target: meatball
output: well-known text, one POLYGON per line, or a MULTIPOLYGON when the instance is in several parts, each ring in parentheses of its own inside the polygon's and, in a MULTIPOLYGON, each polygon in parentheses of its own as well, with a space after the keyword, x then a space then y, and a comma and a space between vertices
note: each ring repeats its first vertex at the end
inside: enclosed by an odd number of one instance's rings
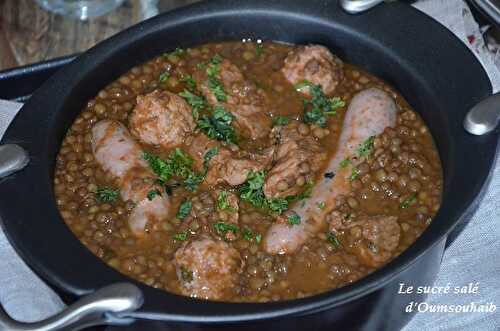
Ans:
POLYGON ((276 157, 276 163, 267 175, 264 187, 264 192, 267 198, 282 198, 294 195, 304 190, 307 186, 305 185, 308 179, 314 178, 314 172, 318 171, 323 165, 327 157, 325 149, 310 135, 302 135, 297 131, 298 122, 294 121, 290 125, 283 127, 276 127, 273 132, 280 137, 276 157))
MULTIPOLYGON (((326 95, 332 94, 337 86, 343 80, 343 64, 341 60, 333 55, 326 47, 318 45, 300 47, 290 52, 284 62, 282 73, 289 82, 294 85, 304 81, 308 81, 316 85, 320 85, 326 95)), ((307 87, 300 90, 304 93, 309 94, 309 90, 307 87)))
POLYGON ((166 149, 174 148, 182 144, 188 135, 193 132, 195 125, 190 108, 184 99, 173 93, 166 91, 161 92, 157 90, 146 95, 137 97, 137 105, 133 111, 130 120, 130 126, 132 133, 145 143, 162 147, 166 149))
POLYGON ((271 129, 272 122, 266 111, 267 96, 263 90, 258 88, 254 83, 246 79, 238 67, 226 59, 223 59, 218 66, 218 73, 217 78, 220 82, 225 93, 226 100, 221 102, 216 97, 210 85, 210 81, 206 70, 200 70, 194 74, 194 78, 198 83, 203 94, 209 103, 213 105, 220 103, 223 107, 235 117, 235 127, 242 136, 252 139, 257 139, 266 137, 271 129))
POLYGON ((238 251, 227 243, 222 241, 218 241, 208 238, 203 238, 185 244, 175 252, 174 261, 182 293, 189 296, 197 298, 217 300, 231 295, 234 291, 238 280, 238 275, 241 271, 243 266, 243 262, 238 251))
POLYGON ((372 216, 360 215, 354 220, 345 220, 339 212, 333 211, 331 215, 330 231, 335 232, 351 229, 357 227, 360 231, 361 236, 354 243, 350 249, 358 258, 361 263, 370 267, 379 267, 384 264, 392 258, 399 244, 401 233, 401 229, 396 216, 388 216, 382 215, 372 216))

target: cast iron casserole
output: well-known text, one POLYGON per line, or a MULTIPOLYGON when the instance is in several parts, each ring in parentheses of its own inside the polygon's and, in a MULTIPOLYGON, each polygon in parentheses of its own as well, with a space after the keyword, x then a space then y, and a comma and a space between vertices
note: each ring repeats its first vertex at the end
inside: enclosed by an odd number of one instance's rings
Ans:
POLYGON ((44 84, 24 106, 4 136, 2 143, 17 143, 28 151, 31 161, 26 169, 0 182, 0 213, 4 230, 19 254, 40 276, 59 289, 78 296, 84 295, 110 283, 128 281, 140 287, 145 297, 144 306, 133 315, 140 319, 158 321, 147 325, 149 331, 156 325, 181 329, 209 329, 222 325, 229 329, 263 329, 309 330, 335 326, 347 329, 393 329, 403 326, 411 316, 403 311, 410 301, 423 301, 422 297, 397 295, 398 283, 403 282, 416 286, 432 284, 438 271, 448 236, 457 224, 468 220, 480 201, 494 163, 500 130, 484 136, 471 136, 462 129, 462 122, 468 109, 491 94, 491 85, 483 69, 469 50, 446 29, 428 17, 407 5, 396 3, 380 6, 362 15, 350 16, 341 11, 336 1, 263 1, 230 0, 205 2, 158 16, 120 33, 83 54, 44 84), (386 266, 352 285, 306 299, 264 304, 241 304, 201 301, 167 293, 136 282, 108 267, 83 246, 64 223, 57 210, 53 190, 53 173, 56 155, 66 131, 87 101, 107 84, 132 67, 154 56, 178 47, 187 47, 210 41, 232 40, 244 38, 274 40, 299 44, 316 43, 326 45, 341 58, 364 68, 395 86, 424 119, 436 140, 444 171, 444 192, 442 206, 433 222, 415 244, 386 266))

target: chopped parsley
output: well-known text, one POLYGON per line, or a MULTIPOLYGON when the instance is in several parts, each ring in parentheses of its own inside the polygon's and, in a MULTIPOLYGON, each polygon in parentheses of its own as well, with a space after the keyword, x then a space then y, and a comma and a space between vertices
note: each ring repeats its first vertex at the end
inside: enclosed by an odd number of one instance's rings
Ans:
POLYGON ((306 190, 303 192, 297 195, 288 196, 284 198, 275 198, 267 199, 263 191, 263 188, 265 180, 266 172, 263 170, 258 172, 250 171, 247 175, 247 179, 245 183, 240 186, 238 190, 240 198, 255 207, 279 215, 288 209, 291 202, 302 200, 310 196, 313 183, 307 183, 306 190))
POLYGON ((301 219, 299 215, 295 214, 291 215, 290 214, 287 218, 289 224, 292 225, 297 225, 301 223, 301 219))
POLYGON ((247 180, 239 189, 240 198, 245 201, 257 208, 265 210, 278 214, 280 214, 287 210, 289 205, 288 200, 281 198, 266 199, 263 189, 266 174, 265 171, 253 172, 255 171, 250 171, 247 175, 247 180))
POLYGON ((227 210, 231 212, 235 212, 236 211, 234 207, 232 207, 228 200, 228 192, 224 190, 221 190, 217 198, 217 208, 220 210, 227 210))
POLYGON ((284 116, 278 116, 274 117, 272 122, 273 126, 283 126, 287 125, 290 121, 290 119, 288 117, 284 116))
POLYGON ((262 239, 262 235, 261 234, 257 234, 255 237, 256 242, 259 243, 260 243, 262 239))
POLYGON ((339 97, 328 98, 324 93, 321 85, 315 85, 308 81, 304 81, 296 85, 296 89, 301 90, 308 87, 312 98, 303 100, 305 110, 304 119, 305 123, 312 123, 317 125, 320 127, 326 127, 327 117, 328 116, 336 115, 336 110, 345 106, 345 102, 339 97))
POLYGON ((161 192, 157 189, 153 189, 151 190, 147 193, 147 197, 149 201, 151 201, 157 196, 161 196, 161 192))
POLYGON ((170 77, 170 73, 167 71, 166 71, 161 74, 160 75, 158 79, 159 82, 162 83, 168 81, 168 80, 170 77))
POLYGON ((224 222, 219 222, 213 225, 215 230, 218 235, 223 236, 229 231, 235 234, 239 233, 238 232, 238 226, 234 224, 230 223, 229 224, 224 222))
POLYGON ((176 217, 180 220, 184 220, 190 213, 192 209, 192 203, 190 200, 186 200, 182 202, 177 213, 176 217))
POLYGON ((185 99, 188 104, 192 107, 192 113, 195 120, 198 120, 200 111, 201 111, 207 108, 207 104, 205 98, 197 95, 187 90, 185 90, 178 95, 185 99))
POLYGON ((209 168, 209 164, 212 158, 219 154, 219 148, 217 147, 213 147, 206 152, 204 156, 203 167, 204 175, 205 177, 208 172, 209 168))
POLYGON ((255 240, 256 243, 260 243, 262 239, 262 235, 258 233, 254 235, 254 234, 250 229, 246 228, 244 229, 242 229, 241 232, 243 239, 248 240, 246 241, 251 241, 255 240))
POLYGON ((187 240, 188 235, 187 232, 182 232, 175 234, 173 237, 174 240, 177 241, 183 241, 187 240))
POLYGON ((165 182, 169 180, 173 175, 173 171, 172 167, 170 163, 163 160, 159 157, 155 155, 145 152, 143 158, 148 162, 149 166, 158 177, 161 182, 165 182))
POLYGON ((314 185, 314 182, 310 181, 308 181, 305 186, 305 190, 303 192, 296 195, 294 195, 286 197, 286 200, 290 203, 297 201, 303 200, 310 197, 312 193, 312 189, 314 185))
POLYGON ((336 249, 340 247, 340 242, 334 232, 328 232, 327 235, 327 241, 336 249))
POLYGON ((359 157, 366 157, 370 156, 373 151, 374 145, 375 136, 371 136, 359 145, 357 152, 359 157))
POLYGON ((204 115, 199 119, 197 124, 200 129, 210 138, 217 140, 235 144, 236 142, 236 134, 234 129, 231 124, 234 119, 233 115, 225 110, 222 106, 218 105, 214 107, 213 113, 209 116, 210 115, 204 115))
POLYGON ((326 206, 325 202, 321 201, 323 202, 318 202, 317 201, 316 206, 319 208, 317 209, 324 210, 326 206))
POLYGON ((349 175, 349 180, 352 181, 356 180, 359 176, 360 175, 360 171, 357 167, 353 167, 352 170, 350 177, 349 175))
POLYGON ((342 168, 346 168, 350 163, 351 165, 351 160, 349 158, 345 158, 347 159, 342 160, 339 165, 341 169, 342 168))
POLYGON ((247 229, 244 229, 240 232, 242 232, 242 235, 244 239, 248 241, 252 241, 253 239, 253 232, 251 230, 247 229))
POLYGON ((101 187, 103 188, 98 188, 95 193, 96 197, 98 201, 104 203, 113 202, 117 200, 119 195, 119 191, 108 187, 101 187))
POLYGON ((414 192, 411 196, 406 199, 400 204, 400 208, 403 209, 407 209, 411 205, 417 202, 417 194, 415 193, 414 192))
POLYGON ((186 50, 182 48, 178 47, 174 50, 168 53, 164 53, 163 56, 168 58, 174 56, 179 57, 185 54, 186 52, 186 50))
POLYGON ((272 212, 279 214, 281 214, 285 211, 289 209, 289 201, 285 198, 275 198, 271 199, 266 199, 267 204, 267 208, 272 212))
POLYGON ((186 75, 182 77, 181 81, 185 83, 189 91, 195 91, 197 87, 196 82, 191 75, 186 75))
POLYGON ((256 53, 257 57, 259 57, 263 55, 264 51, 264 44, 262 43, 257 43, 256 48, 256 53))
POLYGON ((263 190, 264 183, 266 174, 265 171, 257 171, 259 172, 250 171, 247 175, 247 179, 245 183, 239 188, 239 195, 241 199, 260 209, 264 209, 267 202, 263 190))
POLYGON ((185 267, 183 266, 180 267, 181 275, 181 279, 185 282, 189 282, 193 281, 193 272, 185 267))
POLYGON ((204 178, 204 174, 197 174, 192 168, 193 161, 189 155, 185 153, 182 149, 176 148, 169 156, 166 160, 163 160, 159 157, 150 153, 144 153, 143 157, 148 163, 150 167, 158 177, 160 183, 164 184, 174 176, 184 179, 184 186, 191 191, 195 191, 204 178))
POLYGON ((218 55, 215 55, 209 62, 208 66, 206 70, 208 77, 208 86, 218 102, 223 102, 227 101, 226 93, 222 84, 218 77, 220 70, 220 63, 222 62, 222 58, 218 55))

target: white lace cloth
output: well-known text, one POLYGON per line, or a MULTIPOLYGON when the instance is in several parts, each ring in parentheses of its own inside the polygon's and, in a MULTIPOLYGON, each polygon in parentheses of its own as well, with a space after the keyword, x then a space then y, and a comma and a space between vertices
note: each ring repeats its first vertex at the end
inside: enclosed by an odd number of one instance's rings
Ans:
MULTIPOLYGON (((447 250, 435 286, 445 287, 448 283, 452 287, 478 283, 479 290, 477 294, 458 295, 454 294, 431 294, 427 300, 427 304, 458 305, 493 303, 500 306, 500 232, 497 223, 500 219, 500 163, 497 162, 492 182, 479 209, 461 235, 447 250)), ((47 317, 61 310, 64 306, 60 298, 37 277, 16 254, 0 229, 0 301, 10 315, 21 321, 36 321, 47 317)), ((473 18, 467 5, 461 0, 424 0, 416 3, 416 7, 433 17, 454 32, 475 54, 481 62, 490 76, 495 92, 500 89, 500 73, 494 64, 493 55, 486 49, 479 29, 473 18)), ((462 330, 474 330, 491 331, 500 329, 500 307, 493 313, 441 313, 419 312, 404 329, 404 331, 437 330, 441 331, 462 330)), ((19 109, 19 104, 0 101, 0 138, 19 109)))

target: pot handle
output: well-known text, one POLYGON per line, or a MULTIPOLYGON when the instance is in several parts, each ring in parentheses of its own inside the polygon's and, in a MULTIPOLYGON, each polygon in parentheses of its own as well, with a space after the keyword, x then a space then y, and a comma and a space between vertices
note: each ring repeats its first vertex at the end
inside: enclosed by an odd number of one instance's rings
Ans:
POLYGON ((14 144, 7 144, 5 145, 0 145, 0 179, 4 177, 8 176, 22 169, 27 165, 29 161, 29 157, 27 152, 23 148, 18 145, 14 144))
POLYGON ((366 11, 384 2, 392 2, 397 0, 341 0, 340 5, 347 13, 352 14, 358 14, 366 11))
POLYGON ((499 92, 483 100, 470 109, 465 118, 463 124, 466 131, 475 135, 483 135, 495 130, 500 120, 500 92, 499 92))
POLYGON ((102 288, 91 294, 80 299, 61 312, 45 320, 32 323, 24 323, 15 321, 9 317, 0 305, 0 330, 17 331, 45 331, 68 330, 80 330, 87 327, 99 325, 128 325, 134 322, 134 318, 130 318, 130 314, 142 306, 143 302, 143 295, 140 289, 135 285, 128 283, 117 283, 102 288))

